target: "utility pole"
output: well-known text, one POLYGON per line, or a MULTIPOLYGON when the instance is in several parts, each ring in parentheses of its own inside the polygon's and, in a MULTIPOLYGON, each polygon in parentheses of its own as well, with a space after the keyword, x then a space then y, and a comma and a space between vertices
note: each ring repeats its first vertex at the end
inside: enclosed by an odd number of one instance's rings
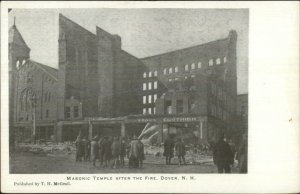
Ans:
POLYGON ((33 94, 31 99, 33 110, 33 142, 35 145, 36 141, 36 106, 38 98, 37 97, 35 94, 33 94))

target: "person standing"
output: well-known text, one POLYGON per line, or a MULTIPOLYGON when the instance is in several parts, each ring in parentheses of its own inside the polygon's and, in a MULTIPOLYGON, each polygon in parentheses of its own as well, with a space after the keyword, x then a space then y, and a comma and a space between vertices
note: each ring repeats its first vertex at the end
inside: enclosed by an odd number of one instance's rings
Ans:
POLYGON ((178 139, 176 143, 175 142, 175 147, 176 155, 178 156, 179 164, 180 165, 182 164, 182 160, 184 165, 186 164, 185 160, 185 156, 186 152, 185 145, 183 139, 178 139))
POLYGON ((106 136, 105 139, 104 139, 102 144, 103 148, 102 147, 103 151, 103 156, 104 166, 102 167, 107 167, 109 165, 111 158, 111 143, 110 138, 106 136))
POLYGON ((83 156, 83 154, 84 152, 82 139, 80 135, 78 135, 76 141, 75 140, 76 152, 76 162, 79 161, 81 161, 83 156))
POLYGON ((83 139, 84 153, 84 160, 86 161, 90 161, 91 146, 91 142, 86 138, 83 139))
POLYGON ((99 139, 98 144, 99 149, 97 150, 99 151, 98 154, 100 165, 101 166, 103 166, 104 152, 104 145, 103 147, 104 138, 103 137, 99 139))
POLYGON ((248 164, 247 163, 248 159, 247 155, 248 151, 248 146, 247 135, 245 134, 243 134, 242 139, 242 141, 239 147, 236 157, 238 160, 239 172, 242 173, 247 173, 247 168, 248 164))
POLYGON ((167 157, 166 158, 166 164, 169 165, 171 164, 171 158, 173 158, 174 154, 174 141, 172 137, 170 136, 168 136, 168 137, 164 143, 164 149, 163 156, 167 157))
POLYGON ((112 154, 112 162, 113 160, 111 167, 114 168, 118 168, 119 166, 119 157, 121 153, 121 143, 118 137, 114 137, 114 138, 113 142, 111 146, 112 154))
POLYGON ((96 166, 96 164, 95 164, 98 157, 98 151, 99 153, 98 147, 99 149, 98 145, 98 141, 97 143, 98 139, 98 136, 94 136, 96 137, 92 138, 91 145, 91 159, 93 163, 93 166, 96 166))
POLYGON ((144 145, 140 139, 138 139, 138 146, 137 144, 138 148, 138 167, 142 168, 143 166, 143 160, 145 160, 144 147, 144 145))
POLYGON ((129 168, 138 168, 139 166, 141 155, 142 147, 140 142, 135 135, 132 139, 131 143, 130 141, 129 159, 129 168))
POLYGON ((121 148, 120 151, 121 149, 120 158, 121 167, 124 167, 125 165, 125 163, 124 158, 126 154, 127 144, 124 137, 123 137, 121 141, 121 145, 120 143, 121 148))
POLYGON ((228 143, 224 141, 224 135, 221 135, 218 140, 214 148, 213 155, 213 160, 215 165, 217 165, 218 171, 218 173, 223 173, 225 170, 225 173, 230 173, 231 171, 230 165, 234 164, 233 163, 233 154, 230 147, 228 143))

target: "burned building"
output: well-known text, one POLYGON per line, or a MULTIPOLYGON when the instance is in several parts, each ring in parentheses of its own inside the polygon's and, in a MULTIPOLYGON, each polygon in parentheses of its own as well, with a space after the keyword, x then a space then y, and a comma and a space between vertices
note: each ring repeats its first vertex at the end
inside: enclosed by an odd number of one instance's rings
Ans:
MULTIPOLYGON (((155 103, 155 111, 152 111, 147 105, 155 102, 156 94, 152 95, 154 101, 151 101, 151 96, 143 91, 144 95, 144 101, 145 106, 143 112, 154 113, 161 115, 199 115, 204 116, 206 120, 205 125, 205 136, 209 139, 216 137, 220 132, 223 133, 234 128, 233 121, 236 109, 237 84, 236 67, 236 45, 237 35, 235 31, 230 31, 227 38, 192 47, 153 56, 142 59, 144 63, 151 71, 144 74, 144 78, 152 74, 157 75, 157 79, 167 88, 162 92, 158 92, 158 99, 155 103)), ((155 90, 155 81, 153 89, 148 87, 152 84, 145 79, 143 88, 147 90, 155 90)))
POLYGON ((237 35, 235 31, 230 31, 228 37, 204 44, 144 58, 139 59, 123 50, 120 36, 111 34, 96 26, 96 34, 92 33, 64 16, 60 14, 59 19, 59 41, 58 51, 59 55, 58 70, 31 60, 29 55, 30 51, 15 24, 9 30, 9 60, 11 71, 16 73, 16 81, 10 87, 14 88, 14 102, 9 109, 13 109, 14 121, 12 126, 20 141, 28 139, 34 135, 41 139, 52 139, 58 141, 74 141, 78 133, 91 137, 92 135, 101 133, 105 130, 110 130, 113 134, 124 135, 131 132, 125 129, 125 125, 138 124, 140 128, 150 122, 155 122, 164 127, 176 126, 181 127, 189 127, 188 121, 196 123, 193 127, 199 128, 199 138, 203 141, 208 141, 220 133, 233 128, 233 119, 236 112, 237 89, 236 54, 236 47, 237 35))

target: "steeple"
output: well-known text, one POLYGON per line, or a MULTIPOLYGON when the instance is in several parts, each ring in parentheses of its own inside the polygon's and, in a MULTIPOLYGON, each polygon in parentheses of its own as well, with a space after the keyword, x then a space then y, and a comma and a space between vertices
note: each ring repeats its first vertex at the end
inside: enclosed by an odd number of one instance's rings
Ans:
POLYGON ((24 40, 15 23, 15 17, 14 19, 14 24, 10 27, 9 32, 9 44, 13 44, 26 48, 30 50, 28 46, 24 40))
POLYGON ((14 22, 12 26, 10 27, 9 32, 9 63, 10 71, 15 71, 13 70, 17 69, 23 64, 30 58, 30 49, 24 40, 21 34, 17 28, 16 23, 15 24, 16 20, 14 16, 14 22))

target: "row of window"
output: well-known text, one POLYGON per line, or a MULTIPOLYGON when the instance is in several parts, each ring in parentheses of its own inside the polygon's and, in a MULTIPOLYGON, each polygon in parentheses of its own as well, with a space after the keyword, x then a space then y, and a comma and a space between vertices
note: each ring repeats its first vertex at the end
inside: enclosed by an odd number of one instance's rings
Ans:
MULTIPOLYGON (((165 111, 164 109, 165 114, 173 114, 172 109, 172 104, 171 100, 169 100, 165 102, 165 111)), ((176 100, 176 113, 178 114, 182 114, 183 112, 183 100, 176 100)))
MULTIPOLYGON (((180 79, 177 77, 176 76, 173 80, 173 78, 169 78, 168 81, 170 82, 177 81, 180 79)), ((193 74, 190 76, 184 76, 184 79, 188 79, 189 77, 194 78, 195 78, 195 75, 193 74)))
POLYGON ((157 94, 152 95, 154 96, 150 95, 149 94, 147 99, 147 96, 143 96, 143 104, 147 104, 148 102, 148 104, 155 103, 155 102, 157 98, 157 94), (152 100, 153 98, 153 102, 152 100))
MULTIPOLYGON (((158 73, 157 75, 157 70, 153 71, 153 76, 156 77, 157 77, 158 73)), ((147 72, 144 72, 143 74, 143 78, 147 78, 147 72)), ((150 72, 152 71, 148 72, 148 77, 151 78, 152 76, 152 72, 150 72)))
POLYGON ((78 118, 79 116, 79 108, 78 106, 74 106, 73 109, 73 111, 71 111, 71 107, 67 106, 66 108, 65 106, 65 118, 78 118))
POLYGON ((219 99, 225 98, 223 99, 225 103, 226 101, 226 94, 221 87, 220 87, 213 83, 209 84, 211 85, 211 89, 210 90, 212 95, 217 97, 219 99))
MULTIPOLYGON (((167 100, 166 102, 165 100, 164 113, 165 114, 180 114, 184 113, 184 109, 183 100, 176 100, 176 109, 174 111, 176 112, 173 112, 172 103, 172 101, 171 100, 167 100)), ((195 110, 195 103, 193 99, 189 99, 188 106, 188 111, 189 113, 193 113, 195 110)))
MULTIPOLYGON (((19 116, 19 121, 24 121, 22 120, 29 121, 29 119, 33 120, 32 119, 32 115, 31 118, 29 118, 29 114, 26 114, 25 118, 24 118, 21 116, 19 116)), ((46 108, 45 114, 45 118, 49 118, 50 116, 50 111, 47 109, 46 108)))
POLYGON ((148 108, 143 108, 143 113, 144 115, 149 114, 156 114, 156 108, 155 107, 151 108, 152 107, 148 108))
POLYGON ((218 107, 212 104, 210 107, 210 113, 211 115, 221 119, 226 120, 229 118, 228 113, 228 112, 224 110, 220 107, 218 107))
MULTIPOLYGON (((222 63, 226 63, 227 61, 226 55, 225 57, 224 55, 223 59, 219 58, 214 59, 210 59, 208 63, 209 66, 218 65, 220 65, 222 63)), ((193 70, 197 68, 198 68, 199 70, 202 66, 202 62, 200 60, 197 64, 197 67, 196 67, 196 63, 188 64, 185 65, 184 68, 185 71, 193 70)), ((179 71, 178 68, 178 66, 174 67, 173 69, 173 67, 165 68, 163 70, 163 74, 165 75, 169 74, 176 73, 179 71)), ((144 72, 143 74, 143 78, 147 78, 147 74, 150 79, 152 76, 157 77, 157 70, 155 70, 154 72, 153 70, 153 75, 151 71, 147 73, 148 72, 144 72)))
POLYGON ((24 59, 22 60, 17 60, 16 64, 16 68, 19 68, 26 63, 26 60, 24 59))
POLYGON ((148 89, 149 91, 150 90, 152 90, 152 86, 153 84, 153 89, 157 89, 158 85, 157 86, 157 81, 154 81, 152 85, 152 82, 148 82, 148 84, 147 83, 143 83, 143 89, 144 91, 148 89), (147 84, 148 86, 148 87, 147 89, 147 84))
MULTIPOLYGON (((218 65, 220 65, 222 62, 221 63, 221 58, 217 58, 214 62, 214 59, 210 59, 209 62, 209 66, 218 65)), ((227 61, 226 55, 225 57, 223 57, 223 63, 226 63, 227 61)))
MULTIPOLYGON (((196 68, 196 63, 188 64, 185 65, 184 68, 185 71, 193 70, 197 68, 199 69, 202 67, 202 63, 200 60, 197 64, 197 66, 196 68)), ((167 69, 168 68, 164 68, 163 73, 164 75, 168 74, 177 73, 178 71, 178 66, 176 66, 173 72, 173 68, 171 67, 167 69)), ((210 59, 208 64, 209 66, 213 66, 214 64, 219 65, 222 63, 221 60, 221 58, 217 58, 214 62, 214 59, 210 59)), ((227 58, 225 57, 223 57, 223 63, 226 63, 227 62, 227 58)))
MULTIPOLYGON (((168 72, 168 74, 172 74, 173 72, 173 67, 169 67, 171 68, 166 69, 168 68, 164 68, 163 73, 165 76, 168 72)), ((178 66, 174 67, 174 73, 177 73, 178 71, 178 66)))

